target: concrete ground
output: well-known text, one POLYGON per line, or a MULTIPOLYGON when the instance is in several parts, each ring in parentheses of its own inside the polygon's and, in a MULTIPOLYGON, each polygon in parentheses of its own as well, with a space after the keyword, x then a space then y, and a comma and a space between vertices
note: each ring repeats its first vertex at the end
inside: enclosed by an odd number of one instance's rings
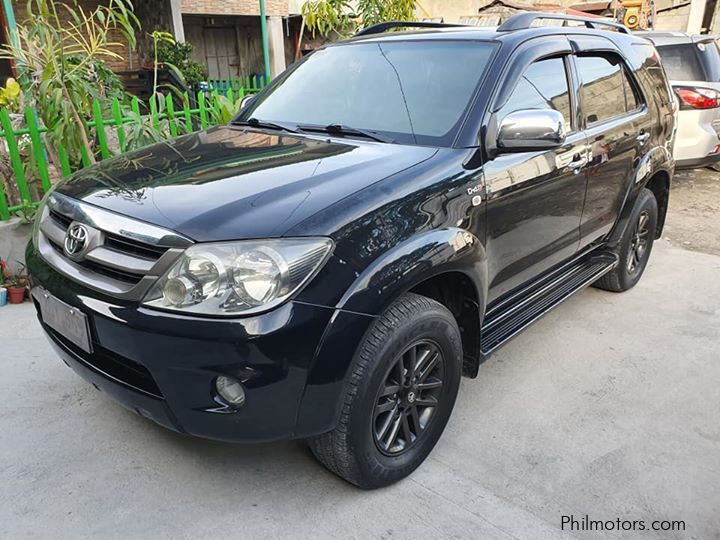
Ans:
POLYGON ((121 408, 81 380, 52 353, 35 322, 31 305, 0 307, 1 376, 0 381, 0 537, 5 538, 431 538, 720 538, 720 212, 720 175, 705 172, 680 176, 673 192, 666 238, 657 243, 648 270, 637 287, 624 295, 589 289, 576 295, 501 349, 482 367, 477 380, 463 380, 460 397, 446 432, 426 463, 407 480, 386 489, 363 493, 318 466, 302 441, 243 446, 187 438, 165 430, 121 408), (649 529, 653 520, 684 520, 684 533, 629 532, 616 534, 560 531, 563 515, 596 520, 643 520, 649 529))

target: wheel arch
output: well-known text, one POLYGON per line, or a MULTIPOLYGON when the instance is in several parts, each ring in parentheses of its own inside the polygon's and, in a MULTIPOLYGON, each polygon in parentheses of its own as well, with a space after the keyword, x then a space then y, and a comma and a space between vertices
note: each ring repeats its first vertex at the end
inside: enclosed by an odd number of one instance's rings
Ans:
POLYGON ((402 242, 376 259, 356 278, 336 306, 335 313, 325 331, 307 375, 305 390, 300 404, 296 425, 296 436, 305 436, 329 430, 334 426, 341 413, 343 405, 341 397, 359 346, 371 330, 373 321, 404 293, 414 292, 437 300, 453 312, 463 335, 464 362, 463 371, 465 375, 475 376, 480 362, 479 333, 487 295, 487 258, 481 242, 471 233, 464 229, 451 227, 423 232, 402 242), (471 317, 475 317, 475 326, 470 323, 471 317))
POLYGON ((669 193, 673 167, 672 158, 664 147, 656 147, 645 155, 635 168, 632 181, 629 186, 616 224, 608 239, 609 246, 617 244, 621 239, 624 232, 640 191, 644 188, 648 188, 654 195, 658 205, 658 221, 655 233, 655 239, 660 238, 663 230, 669 201, 669 193))
POLYGON ((657 240, 661 237, 667 213, 669 200, 670 184, 670 173, 664 170, 659 170, 652 175, 643 186, 651 191, 655 197, 658 208, 658 216, 655 237, 657 240))

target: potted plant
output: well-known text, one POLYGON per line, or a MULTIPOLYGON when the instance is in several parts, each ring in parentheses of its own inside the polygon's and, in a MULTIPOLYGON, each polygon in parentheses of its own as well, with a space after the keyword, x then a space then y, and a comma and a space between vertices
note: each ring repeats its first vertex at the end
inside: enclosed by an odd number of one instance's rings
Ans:
MULTIPOLYGON (((27 290, 27 278, 24 265, 20 265, 20 267, 15 273, 11 273, 5 277, 5 287, 7 288, 9 304, 20 304, 24 302, 25 297, 27 290)), ((5 275, 7 271, 7 265, 3 270, 3 274, 5 275)))

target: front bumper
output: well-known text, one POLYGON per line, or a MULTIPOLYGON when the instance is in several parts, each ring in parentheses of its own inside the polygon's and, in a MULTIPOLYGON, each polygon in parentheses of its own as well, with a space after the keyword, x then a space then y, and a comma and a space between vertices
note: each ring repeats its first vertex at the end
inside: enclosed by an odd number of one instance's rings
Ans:
MULTIPOLYGON (((316 357, 322 350, 323 337, 333 316, 354 323, 356 317, 365 327, 367 316, 355 316, 329 308, 293 301, 262 315, 232 320, 190 317, 149 310, 94 293, 54 271, 30 245, 26 255, 33 286, 42 287, 65 303, 80 310, 89 317, 93 353, 86 353, 45 325, 39 311, 38 316, 50 341, 64 361, 85 379, 131 410, 175 431, 208 438, 232 441, 263 441, 308 436, 329 429, 334 415, 318 416, 301 414, 301 404, 316 357), (246 404, 238 410, 227 408, 214 396, 214 380, 221 373, 242 380, 246 391, 246 404)), ((355 344, 349 342, 344 353, 336 362, 349 364, 355 344)), ((337 404, 333 401, 313 404, 324 411, 335 410, 337 404)))

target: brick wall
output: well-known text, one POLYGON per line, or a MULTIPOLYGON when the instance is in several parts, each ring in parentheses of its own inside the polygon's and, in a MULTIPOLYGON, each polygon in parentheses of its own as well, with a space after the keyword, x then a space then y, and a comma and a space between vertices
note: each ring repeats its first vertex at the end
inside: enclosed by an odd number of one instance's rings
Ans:
MULTIPOLYGON (((252 15, 256 16, 260 15, 259 0, 181 0, 181 10, 183 14, 218 15, 252 15)), ((269 16, 288 16, 288 0, 265 0, 266 14, 269 16)))

